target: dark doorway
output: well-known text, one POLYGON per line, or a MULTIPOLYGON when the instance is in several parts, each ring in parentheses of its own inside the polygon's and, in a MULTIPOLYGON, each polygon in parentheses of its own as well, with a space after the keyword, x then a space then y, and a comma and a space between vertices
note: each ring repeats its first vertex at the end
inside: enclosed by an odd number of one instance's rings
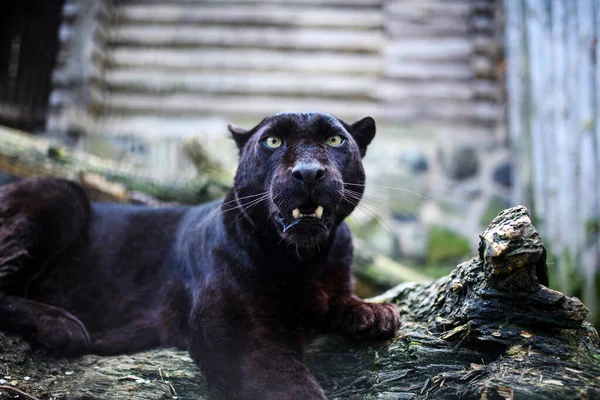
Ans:
POLYGON ((62 10, 65 0, 0 0, 0 124, 32 132, 43 129, 45 126, 51 82, 52 71, 54 67, 59 46, 59 30, 62 18, 62 10))

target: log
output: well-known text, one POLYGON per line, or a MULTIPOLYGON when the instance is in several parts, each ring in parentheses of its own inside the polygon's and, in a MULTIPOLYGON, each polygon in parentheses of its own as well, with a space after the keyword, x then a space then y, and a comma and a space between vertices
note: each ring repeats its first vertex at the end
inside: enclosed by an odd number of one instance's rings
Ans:
POLYGON ((251 96, 233 95, 212 95, 188 93, 173 93, 162 96, 146 95, 142 93, 121 93, 115 92, 107 96, 105 105, 117 108, 132 113, 149 113, 153 115, 175 115, 196 116, 200 114, 213 113, 220 115, 242 115, 249 116, 273 114, 282 109, 287 109, 307 111, 317 109, 330 110, 332 114, 337 115, 346 120, 354 120, 368 114, 376 118, 383 117, 379 104, 375 101, 360 98, 340 100, 323 95, 313 98, 277 95, 255 95, 251 96))
POLYGON ((175 74, 170 70, 151 69, 146 66, 143 70, 137 69, 116 69, 106 72, 105 82, 108 87, 116 91, 129 91, 151 95, 180 93, 204 95, 208 94, 227 95, 235 94, 252 95, 318 96, 326 93, 329 98, 361 98, 368 97, 377 82, 377 77, 349 75, 338 72, 327 74, 299 75, 295 73, 272 71, 262 72, 218 71, 199 74, 197 70, 182 71, 175 74))
POLYGON ((366 9, 362 7, 340 7, 305 5, 301 8, 297 8, 279 4, 273 4, 268 7, 256 7, 256 5, 230 4, 221 4, 203 5, 199 7, 197 3, 169 4, 128 4, 118 7, 118 15, 120 23, 146 23, 178 25, 184 24, 195 25, 212 24, 229 25, 233 27, 256 25, 263 26, 267 24, 276 26, 350 28, 358 30, 365 29, 376 29, 380 27, 382 22, 382 15, 378 9, 366 9))
MULTIPOLYGON (((295 48, 305 50, 351 51, 377 53, 383 45, 384 38, 381 32, 368 30, 358 31, 346 28, 330 30, 323 28, 280 28, 276 27, 262 28, 239 26, 234 29, 229 27, 211 26, 189 26, 185 25, 173 26, 167 25, 158 30, 150 22, 131 25, 117 26, 111 32, 110 41, 111 45, 136 45, 196 47, 256 47, 286 49, 295 48)), ((65 36, 70 37, 73 33, 65 29, 65 36)))
MULTIPOLYGON (((311 371, 318 377, 330 399, 449 399, 549 399, 600 398, 600 339, 592 325, 584 321, 589 310, 576 298, 570 298, 549 288, 544 246, 524 207, 518 206, 502 212, 481 236, 478 257, 459 265, 447 276, 432 282, 402 284, 371 301, 391 301, 400 307, 403 323, 396 337, 387 342, 349 342, 336 337, 323 337, 309 348, 307 356, 311 371)), ((198 369, 185 352, 162 349, 132 355, 113 357, 85 356, 71 361, 31 346, 19 338, 0 334, 0 392, 7 396, 17 396, 16 389, 36 398, 102 399, 113 398, 141 399, 212 398, 198 369)))
POLYGON ((65 177, 80 183, 91 193, 93 200, 107 200, 117 202, 144 203, 157 204, 164 202, 174 202, 186 204, 195 204, 209 201, 224 195, 230 187, 230 178, 212 170, 204 171, 191 181, 182 183, 173 182, 169 183, 158 182, 131 165, 105 160, 82 152, 74 151, 24 133, 0 126, 0 171, 19 177, 31 177, 51 175, 65 177))
POLYGON ((183 71, 204 69, 228 72, 244 70, 258 71, 291 71, 296 72, 297 76, 313 73, 338 73, 342 71, 349 74, 377 76, 381 68, 379 54, 343 53, 331 53, 295 50, 228 48, 207 48, 200 52, 192 52, 184 48, 142 48, 131 46, 121 46, 111 50, 107 56, 114 72, 120 69, 134 69, 142 71, 148 69, 164 70, 176 74, 183 71), (290 63, 291 58, 294 62, 290 63))

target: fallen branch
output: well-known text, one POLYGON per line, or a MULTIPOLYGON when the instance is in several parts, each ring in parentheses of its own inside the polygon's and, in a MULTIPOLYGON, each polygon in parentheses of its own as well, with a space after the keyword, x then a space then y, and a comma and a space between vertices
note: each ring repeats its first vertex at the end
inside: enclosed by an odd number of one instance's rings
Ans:
POLYGON ((16 130, 0 127, 0 171, 23 178, 49 175, 65 177, 79 182, 90 191, 95 200, 108 200, 118 202, 143 202, 147 198, 148 202, 156 201, 163 202, 174 202, 186 204, 197 204, 223 196, 231 183, 226 177, 213 170, 206 171, 190 181, 179 184, 158 182, 131 165, 105 160, 83 152, 75 151, 53 144, 47 141, 16 130))
POLYGON ((0 390, 4 390, 11 391, 18 394, 18 395, 23 396, 29 399, 34 400, 39 400, 39 399, 20 390, 16 388, 10 386, 4 385, 0 385, 0 390))

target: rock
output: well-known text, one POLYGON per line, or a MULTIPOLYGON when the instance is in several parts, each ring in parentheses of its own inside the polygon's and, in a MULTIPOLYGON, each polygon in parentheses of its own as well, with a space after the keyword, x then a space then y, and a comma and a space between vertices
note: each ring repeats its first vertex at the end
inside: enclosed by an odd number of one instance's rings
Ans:
POLYGON ((483 193, 482 185, 475 180, 473 181, 468 181, 462 182, 459 188, 456 193, 458 196, 454 199, 459 202, 470 211, 472 208, 474 203, 473 201, 481 197, 483 193))
POLYGON ((512 164, 507 161, 496 166, 492 174, 493 181, 498 184, 506 188, 511 188, 513 185, 513 171, 512 164))
POLYGON ((466 145, 455 145, 449 144, 440 150, 440 158, 441 164, 447 176, 452 179, 463 180, 473 177, 479 172, 479 161, 475 149, 466 145))
POLYGON ((401 162, 407 166, 411 172, 416 173, 420 173, 424 172, 428 170, 429 166, 426 155, 422 151, 417 149, 413 149, 404 152, 400 158, 401 162))

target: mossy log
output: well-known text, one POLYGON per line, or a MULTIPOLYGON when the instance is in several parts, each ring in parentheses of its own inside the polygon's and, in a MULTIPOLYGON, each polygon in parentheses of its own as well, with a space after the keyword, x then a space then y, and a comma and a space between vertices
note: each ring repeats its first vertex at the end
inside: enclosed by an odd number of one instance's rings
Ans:
MULTIPOLYGON (((432 282, 402 284, 372 300, 393 302, 401 308, 403 324, 396 337, 388 342, 348 342, 336 337, 323 337, 309 347, 307 357, 311 369, 332 399, 600 399, 600 339, 592 325, 584 321, 589 310, 578 300, 548 289, 544 247, 524 207, 515 207, 502 212, 481 236, 478 257, 459 265, 450 275, 432 282)), ((40 399, 171 399, 175 398, 204 399, 212 398, 199 371, 186 353, 165 349, 118 357, 86 356, 72 360, 67 360, 42 349, 33 348, 18 338, 0 334, 0 383, 40 399)), ((6 397, 17 396, 16 390, 3 388, 0 392, 6 397)))
POLYGON ((0 126, 0 171, 18 177, 31 177, 51 175, 65 177, 80 183, 85 187, 95 200, 106 200, 118 202, 154 203, 159 202, 173 202, 187 204, 197 204, 223 196, 229 188, 230 179, 212 170, 207 170, 188 182, 179 183, 175 182, 167 183, 159 182, 144 174, 132 165, 110 161, 79 151, 74 151, 39 138, 19 131, 0 126))

